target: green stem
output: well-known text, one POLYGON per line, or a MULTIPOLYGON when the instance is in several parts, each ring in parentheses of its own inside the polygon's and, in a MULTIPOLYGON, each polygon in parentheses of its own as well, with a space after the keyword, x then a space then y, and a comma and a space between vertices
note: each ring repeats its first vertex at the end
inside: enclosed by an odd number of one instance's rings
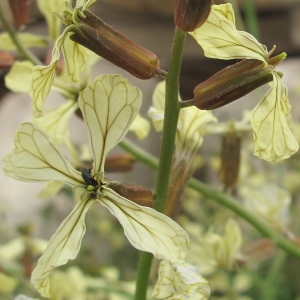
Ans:
POLYGON ((279 277, 282 273, 282 268, 286 260, 287 256, 285 252, 281 251, 280 251, 276 257, 275 257, 267 276, 264 282, 263 286, 261 290, 261 299, 266 300, 270 300, 278 298, 278 293, 279 289, 281 289, 279 282, 279 277))
POLYGON ((259 40, 260 40, 260 35, 259 24, 255 4, 253 0, 245 0, 245 14, 247 29, 249 32, 250 33, 259 40))
POLYGON ((173 155, 179 112, 180 109, 178 103, 179 77, 184 45, 186 34, 177 28, 176 27, 174 38, 171 58, 167 77, 166 78, 166 92, 164 122, 161 147, 160 152, 159 164, 156 184, 155 193, 155 209, 160 212, 163 212, 167 196, 169 180, 171 170, 173 155))
POLYGON ((278 232, 268 225, 242 206, 237 200, 232 197, 217 190, 193 178, 189 182, 187 186, 200 193, 204 196, 213 200, 217 202, 223 206, 233 211, 249 223, 255 228, 264 236, 268 238, 272 239, 275 244, 289 253, 294 255, 300 258, 300 247, 295 244, 288 239, 283 236, 280 232, 278 232))
MULTIPOLYGON (((155 192, 155 201, 154 206, 157 211, 163 212, 165 205, 168 190, 168 186, 172 162, 177 125, 179 113, 178 99, 179 83, 179 76, 186 34, 182 32, 176 27, 175 31, 172 50, 168 73, 166 77, 166 93, 165 108, 164 123, 160 153, 157 178, 155 192)), ((138 272, 136 289, 135 300, 142 300, 146 299, 147 288, 150 270, 153 257, 150 253, 142 252, 138 272)))
MULTIPOLYGON (((212 200, 229 209, 241 217, 250 224, 265 237, 272 239, 277 246, 284 250, 288 253, 300 258, 300 249, 297 245, 269 226, 263 221, 258 218, 253 214, 242 206, 236 199, 213 188, 193 178, 189 180, 189 181, 187 186, 192 189, 198 192, 204 196, 212 200)), ((130 153, 136 156, 138 160, 139 160, 146 164, 150 167, 154 169, 158 169, 158 161, 155 157, 148 153, 143 150, 141 150, 134 144, 124 139, 120 145, 130 153)))
POLYGON ((24 59, 31 61, 34 65, 42 65, 42 62, 29 50, 25 47, 19 38, 18 34, 13 28, 11 25, 6 19, 3 14, 3 12, 0 4, 0 20, 3 25, 3 26, 8 33, 10 37, 14 43, 18 51, 24 59))

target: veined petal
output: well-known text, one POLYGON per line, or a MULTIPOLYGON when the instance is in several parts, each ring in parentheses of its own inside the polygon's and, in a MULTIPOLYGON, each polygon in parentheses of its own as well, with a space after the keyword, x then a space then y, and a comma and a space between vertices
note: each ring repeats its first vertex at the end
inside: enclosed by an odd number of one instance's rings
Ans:
POLYGON ((260 102, 256 106, 252 112, 251 118, 251 122, 253 129, 255 145, 254 155, 259 157, 268 161, 279 161, 288 158, 297 151, 299 147, 297 142, 290 130, 285 115, 288 110, 282 108, 287 103, 287 93, 286 89, 282 84, 279 76, 275 72, 273 75, 273 84, 271 88, 260 102))
POLYGON ((5 174, 17 180, 28 182, 40 182, 52 180, 58 180, 66 183, 72 186, 82 185, 84 182, 80 173, 72 168, 68 160, 56 145, 52 142, 47 134, 34 123, 23 123, 18 128, 14 136, 15 149, 4 157, 3 162, 3 169, 5 174))
POLYGON ((192 153, 198 150, 202 143, 206 124, 210 122, 217 122, 217 120, 210 111, 204 110, 200 110, 194 106, 184 108, 180 110, 179 119, 177 127, 176 138, 176 149, 182 149, 186 152, 190 152, 192 153))
POLYGON ((82 239, 86 229, 84 218, 89 207, 96 201, 86 197, 85 200, 80 201, 69 215, 63 222, 51 238, 44 253, 40 258, 37 265, 32 274, 31 281, 40 294, 45 297, 50 297, 50 273, 56 268, 67 263, 69 259, 74 259, 77 255, 80 249, 82 239))
POLYGON ((74 82, 78 82, 79 80, 79 74, 81 70, 82 70, 84 66, 88 56, 87 51, 88 53, 88 50, 82 46, 74 42, 67 37, 64 41, 61 48, 65 59, 64 74, 62 75, 66 77, 69 79, 74 82))
POLYGON ((78 103, 72 100, 68 100, 68 101, 58 107, 41 118, 34 119, 34 123, 38 124, 43 130, 47 132, 47 133, 57 145, 61 145, 65 140, 68 136, 68 125, 70 118, 74 112, 78 107, 78 103))
POLYGON ((203 300, 208 299, 210 294, 211 290, 210 284, 201 276, 198 269, 194 266, 186 263, 180 264, 174 264, 169 261, 162 261, 160 264, 158 274, 159 272, 159 277, 154 289, 153 296, 159 299, 192 299, 203 300))
POLYGON ((112 212, 123 226, 125 234, 132 245, 136 248, 140 250, 152 253, 156 258, 169 260, 175 262, 182 262, 185 258, 189 242, 188 235, 175 221, 151 208, 143 206, 140 206, 124 198, 104 185, 101 190, 105 195, 98 200, 112 212))
POLYGON ((132 85, 125 79, 119 75, 100 75, 80 94, 78 101, 81 110, 90 135, 90 140, 91 148, 94 160, 92 174, 94 175, 104 171, 104 167, 105 157, 110 150, 117 145, 129 129, 137 114, 140 108, 142 100, 142 95, 140 90, 132 85))
POLYGON ((42 117, 42 108, 48 94, 49 94, 54 78, 55 74, 55 70, 56 64, 60 56, 60 50, 62 46, 63 42, 67 35, 66 35, 68 28, 65 29, 65 30, 55 43, 52 53, 52 60, 48 66, 36 66, 33 71, 32 77, 32 81, 30 95, 34 102, 32 103, 34 115, 36 117, 42 117))
POLYGON ((220 59, 243 59, 243 58, 260 60, 265 62, 265 60, 268 54, 265 49, 265 47, 258 42, 253 36, 246 32, 239 31, 235 28, 234 19, 234 13, 231 4, 222 4, 220 5, 213 5, 211 12, 207 20, 201 27, 190 33, 195 39, 199 45, 203 48, 205 56, 220 59))

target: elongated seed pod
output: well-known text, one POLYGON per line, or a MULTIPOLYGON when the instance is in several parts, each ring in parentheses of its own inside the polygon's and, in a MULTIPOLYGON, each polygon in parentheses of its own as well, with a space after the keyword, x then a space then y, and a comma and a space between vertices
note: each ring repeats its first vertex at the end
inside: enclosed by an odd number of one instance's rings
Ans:
POLYGON ((134 184, 115 182, 117 181, 112 181, 109 183, 109 187, 123 197, 143 206, 153 207, 153 198, 152 191, 142 186, 134 184))
POLYGON ((129 72, 136 77, 142 79, 149 79, 155 76, 157 69, 159 69, 160 63, 156 55, 140 46, 104 22, 97 16, 88 10, 84 10, 85 18, 79 17, 80 23, 76 27, 70 36, 70 39, 82 45, 114 64, 129 72))
POLYGON ((238 99, 259 87, 273 80, 273 70, 272 66, 267 66, 264 62, 257 60, 249 60, 245 59, 224 69, 223 69, 205 81, 201 83, 194 88, 194 105, 199 108, 205 110, 211 110, 225 105, 233 101, 238 99))

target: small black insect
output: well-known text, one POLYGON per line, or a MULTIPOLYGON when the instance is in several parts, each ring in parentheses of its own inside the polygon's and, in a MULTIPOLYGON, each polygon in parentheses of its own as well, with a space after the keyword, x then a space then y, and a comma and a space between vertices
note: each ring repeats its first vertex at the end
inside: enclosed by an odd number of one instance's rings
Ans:
POLYGON ((92 177, 90 173, 86 168, 82 168, 81 172, 82 176, 82 177, 87 185, 98 186, 98 182, 92 177))

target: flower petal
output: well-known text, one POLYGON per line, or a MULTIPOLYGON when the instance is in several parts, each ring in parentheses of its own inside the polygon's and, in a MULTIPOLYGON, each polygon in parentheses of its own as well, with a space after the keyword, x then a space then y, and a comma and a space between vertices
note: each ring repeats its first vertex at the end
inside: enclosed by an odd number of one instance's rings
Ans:
POLYGON ((83 68, 87 59, 88 55, 88 50, 82 46, 74 42, 68 38, 66 38, 63 43, 61 49, 63 53, 65 60, 64 72, 63 76, 67 77, 69 79, 74 82, 78 82, 79 80, 79 74, 80 72, 83 68))
POLYGON ((253 129, 255 145, 254 155, 259 157, 268 161, 280 161, 289 157, 297 151, 299 147, 295 138, 289 128, 285 115, 288 111, 288 109, 281 110, 283 106, 287 107, 287 93, 286 89, 282 84, 279 76, 275 72, 273 75, 273 85, 261 101, 256 106, 252 112, 251 118, 251 122, 253 129))
POLYGON ((32 105, 35 118, 36 117, 42 117, 42 108, 48 94, 49 94, 54 78, 55 74, 55 70, 56 64, 60 56, 60 50, 62 46, 63 42, 67 35, 66 36, 67 28, 65 30, 55 43, 52 53, 52 60, 48 66, 36 66, 33 71, 32 75, 32 79, 30 95, 32 97, 33 101, 32 105))
POLYGON ((169 261, 161 261, 159 268, 159 277, 154 289, 153 296, 159 299, 192 299, 203 300, 208 299, 210 294, 211 290, 210 284, 201 276, 198 269, 194 266, 186 263, 180 264, 173 264, 169 261))
POLYGON ((15 144, 15 149, 4 157, 3 162, 3 169, 5 174, 17 180, 28 182, 34 182, 54 180, 58 180, 66 183, 72 186, 82 185, 84 182, 80 173, 72 168, 68 160, 56 145, 50 141, 49 136, 41 129, 36 125, 32 123, 23 123, 18 128, 15 134, 14 142, 15 144))
POLYGON ((12 67, 9 72, 5 77, 5 83, 6 87, 15 92, 20 92, 29 93, 31 81, 31 76, 34 66, 31 62, 27 61, 16 61, 12 67))
POLYGON ((150 127, 149 121, 141 116, 142 115, 138 114, 137 115, 132 124, 130 128, 130 131, 134 132, 139 139, 143 139, 149 135, 150 127))
POLYGON ((115 215, 123 226, 125 234, 132 245, 136 248, 140 250, 152 253, 156 258, 169 260, 175 262, 182 262, 185 258, 189 242, 188 235, 175 221, 151 208, 138 205, 124 198, 109 188, 103 186, 101 191, 106 195, 100 198, 99 201, 111 211, 111 213, 115 215))
POLYGON ((79 106, 83 114, 85 122, 88 128, 90 136, 90 142, 94 160, 92 174, 94 175, 104 171, 104 167, 105 157, 110 150, 115 147, 127 132, 139 111, 142 100, 142 95, 140 90, 132 85, 125 79, 119 75, 103 75, 97 77, 80 95, 78 100, 79 106))
POLYGON ((52 12, 56 12, 61 13, 66 7, 66 3, 70 3, 70 0, 65 1, 57 0, 38 0, 37 3, 40 11, 44 16, 46 20, 50 37, 54 40, 58 38, 61 28, 61 24, 62 26, 61 20, 52 12))
POLYGON ((245 58, 250 59, 255 59, 265 61, 267 54, 265 47, 258 42, 253 36, 246 32, 239 31, 235 28, 234 19, 234 13, 231 4, 223 4, 219 5, 213 5, 211 12, 207 20, 201 27, 190 33, 195 39, 199 45, 203 48, 205 56, 220 59, 241 59, 245 58))
POLYGON ((32 274, 31 281, 35 287, 40 292, 41 296, 50 297, 50 273, 56 268, 67 263, 69 259, 74 259, 78 253, 81 245, 81 241, 86 229, 84 218, 89 207, 96 201, 86 197, 85 200, 80 201, 69 215, 63 222, 51 238, 44 253, 40 258, 37 265, 32 274))
POLYGON ((67 148, 72 157, 71 161, 76 164, 78 161, 78 155, 76 149, 71 140, 69 131, 68 126, 70 119, 74 112, 78 107, 78 103, 72 100, 68 100, 63 104, 58 107, 52 111, 44 115, 43 117, 34 119, 34 123, 44 130, 51 138, 54 143, 59 146, 64 144, 67 148))

